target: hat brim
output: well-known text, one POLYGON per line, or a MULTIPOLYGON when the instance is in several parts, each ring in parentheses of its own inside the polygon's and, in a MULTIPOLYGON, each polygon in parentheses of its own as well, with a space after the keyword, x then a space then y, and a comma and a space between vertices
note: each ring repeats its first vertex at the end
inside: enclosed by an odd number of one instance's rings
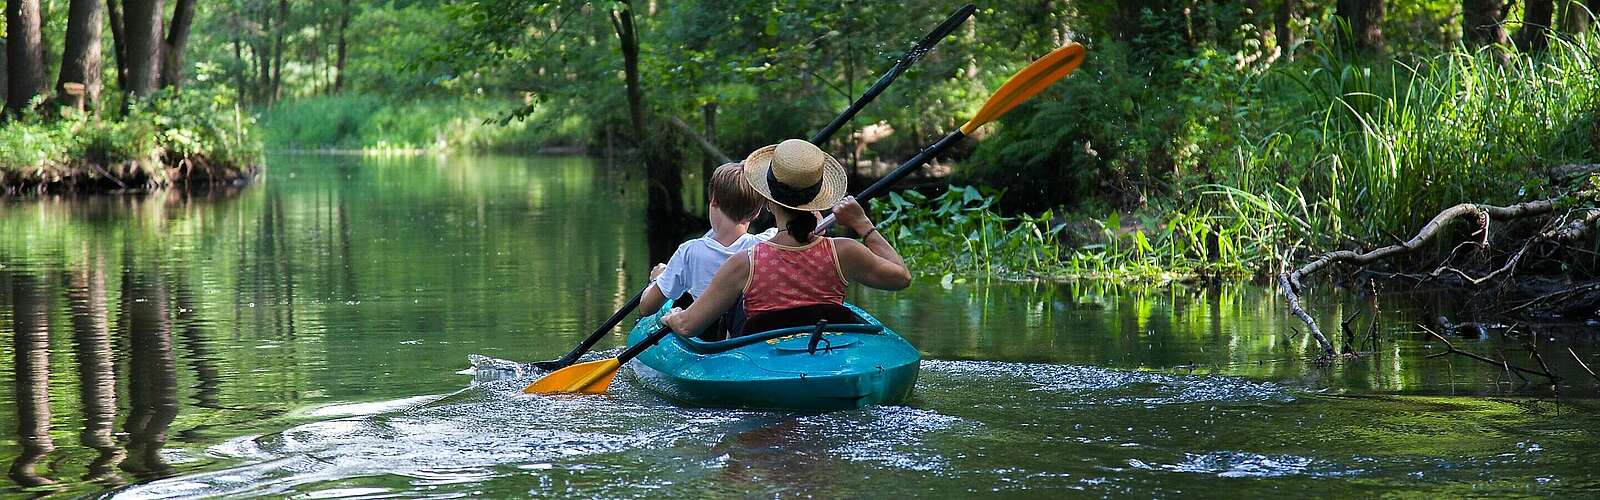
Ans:
POLYGON ((746 177, 752 188, 766 200, 791 209, 806 211, 820 211, 832 209, 846 196, 848 189, 848 176, 843 166, 833 157, 825 152, 821 184, 818 194, 809 202, 798 205, 790 205, 774 199, 768 181, 768 174, 777 145, 769 145, 753 151, 744 161, 746 177))

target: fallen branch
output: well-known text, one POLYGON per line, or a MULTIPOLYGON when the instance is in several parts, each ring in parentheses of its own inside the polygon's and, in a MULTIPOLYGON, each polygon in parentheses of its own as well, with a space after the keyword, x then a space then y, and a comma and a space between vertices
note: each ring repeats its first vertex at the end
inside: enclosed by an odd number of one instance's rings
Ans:
POLYGON ((1577 363, 1589 374, 1598 381, 1600 381, 1600 375, 1597 375, 1569 346, 1567 349, 1577 363))
POLYGON ((695 131, 686 123, 676 117, 669 117, 668 122, 682 134, 696 143, 704 151, 718 161, 722 163, 733 163, 734 161, 725 154, 705 137, 695 131))
POLYGON ((1322 348, 1324 358, 1331 358, 1335 351, 1312 317, 1300 306, 1299 293, 1302 288, 1301 281, 1306 277, 1336 263, 1364 265, 1380 260, 1413 252, 1434 238, 1443 228, 1456 219, 1465 216, 1471 216, 1479 222, 1480 229, 1475 235, 1479 237, 1480 245, 1487 247, 1489 238, 1489 221, 1494 220, 1509 220, 1548 214, 1554 210, 1556 203, 1552 198, 1521 203, 1503 207, 1485 204, 1463 203, 1443 210, 1433 218, 1412 238, 1403 242, 1364 252, 1341 250, 1324 253, 1298 269, 1279 274, 1279 287, 1285 298, 1291 313, 1305 323, 1322 348))
POLYGON ((1541 376, 1553 382, 1560 380, 1558 376, 1552 374, 1547 371, 1540 371, 1509 364, 1502 355, 1499 361, 1474 353, 1457 349, 1448 339, 1423 325, 1418 325, 1426 332, 1445 344, 1446 352, 1426 356, 1430 358, 1450 354, 1455 354, 1493 365, 1501 366, 1507 372, 1515 374, 1520 378, 1522 373, 1541 376))

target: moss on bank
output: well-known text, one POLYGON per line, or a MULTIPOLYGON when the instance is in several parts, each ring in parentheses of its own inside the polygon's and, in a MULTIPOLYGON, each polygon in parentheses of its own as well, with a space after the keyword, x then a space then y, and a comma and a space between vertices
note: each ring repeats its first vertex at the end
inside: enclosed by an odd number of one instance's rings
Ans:
POLYGON ((262 148, 254 133, 254 119, 237 108, 225 94, 188 91, 174 94, 163 93, 150 100, 133 103, 121 116, 106 110, 98 116, 86 116, 70 111, 50 116, 35 113, 13 119, 0 126, 0 194, 75 191, 149 190, 165 186, 244 182, 254 177, 261 164, 262 148))

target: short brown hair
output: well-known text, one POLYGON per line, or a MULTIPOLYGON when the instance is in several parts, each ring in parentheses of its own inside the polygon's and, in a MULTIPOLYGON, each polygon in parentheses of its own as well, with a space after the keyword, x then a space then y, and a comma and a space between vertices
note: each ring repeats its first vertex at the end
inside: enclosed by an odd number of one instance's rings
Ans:
POLYGON ((717 168, 712 175, 707 189, 709 200, 729 218, 740 222, 752 220, 758 215, 763 205, 761 197, 749 184, 745 177, 743 163, 736 162, 725 164, 717 168))

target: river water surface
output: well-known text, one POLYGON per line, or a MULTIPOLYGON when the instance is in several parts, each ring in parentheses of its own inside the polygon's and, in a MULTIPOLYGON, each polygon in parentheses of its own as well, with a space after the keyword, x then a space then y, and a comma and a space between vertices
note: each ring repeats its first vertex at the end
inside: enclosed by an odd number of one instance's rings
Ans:
MULTIPOLYGON (((1149 496, 1378 495, 1600 495, 1600 393, 1572 356, 1600 368, 1594 328, 1537 330, 1538 348, 1561 382, 1524 381, 1494 366, 1457 357, 1425 357, 1440 347, 1413 325, 1454 306, 1416 293, 1384 292, 1376 353, 1323 368, 1307 361, 1309 345, 1271 291, 1246 285, 1199 288, 1096 283, 943 282, 925 278, 900 294, 853 290, 852 299, 908 338, 927 358, 911 404, 815 415, 679 407, 633 384, 624 374, 605 397, 523 396, 518 391, 538 374, 473 369, 468 356, 524 361, 556 358, 632 295, 650 264, 643 239, 641 180, 621 167, 581 158, 404 158, 273 156, 265 181, 229 195, 22 199, 0 202, 0 439, 1 493, 156 497, 265 495, 310 498, 428 495, 651 497, 676 496, 1114 495, 1149 496)), ((1454 338, 1459 347, 1531 367, 1525 336, 1454 338)), ((1315 314, 1328 326, 1359 307, 1328 292, 1312 297, 1315 314)), ((617 334, 600 347, 615 354, 617 334)))

